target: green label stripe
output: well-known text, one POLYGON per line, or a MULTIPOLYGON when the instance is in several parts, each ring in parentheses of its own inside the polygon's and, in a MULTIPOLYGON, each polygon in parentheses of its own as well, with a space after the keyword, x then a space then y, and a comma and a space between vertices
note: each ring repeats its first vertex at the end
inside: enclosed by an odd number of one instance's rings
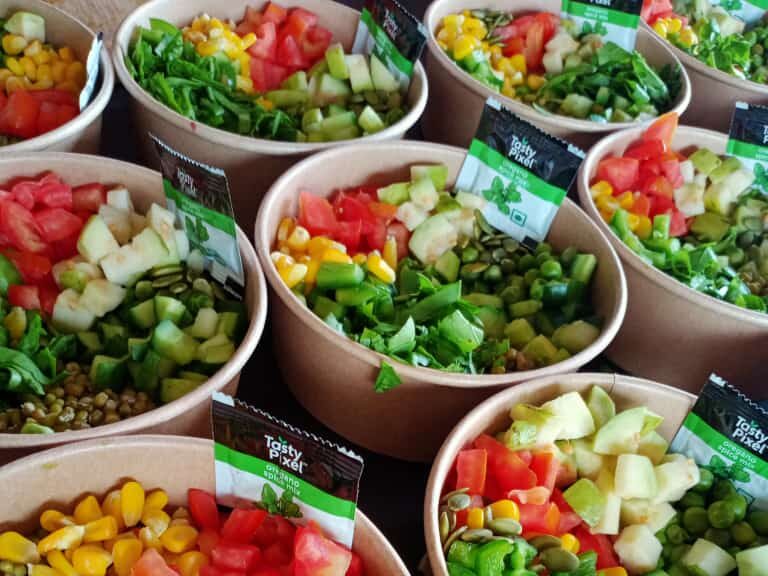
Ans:
POLYGON ((286 471, 275 464, 250 455, 239 452, 219 443, 215 443, 214 448, 215 459, 228 464, 240 470, 269 480, 285 490, 290 483, 292 492, 303 502, 317 509, 338 517, 354 520, 356 507, 355 503, 329 494, 300 478, 286 471))
POLYGON ((605 22, 626 28, 636 29, 639 25, 640 17, 636 14, 630 14, 609 8, 596 6, 582 3, 570 0, 567 5, 566 12, 573 16, 595 21, 605 22))
POLYGON ((750 0, 747 3, 752 5, 763 10, 768 10, 768 0, 750 0))
POLYGON ((768 480, 768 463, 728 438, 712 427, 700 417, 693 412, 688 414, 684 422, 684 427, 703 440, 713 450, 733 461, 738 463, 746 469, 752 471, 768 480))
POLYGON ((384 29, 380 27, 369 10, 364 8, 361 14, 361 19, 370 32, 374 40, 374 54, 381 60, 386 63, 390 63, 407 76, 411 77, 413 73, 414 63, 410 61, 401 54, 384 29))
POLYGON ((768 161, 768 148, 757 144, 745 142, 740 140, 733 139, 729 139, 727 145, 727 152, 729 155, 752 159, 760 161, 768 161))
POLYGON ((169 180, 164 179, 164 189, 166 197, 173 200, 181 211, 190 214, 212 226, 234 237, 235 235, 235 224, 233 219, 221 213, 206 207, 176 189, 169 180))
POLYGON ((473 140, 469 149, 469 153, 494 170, 508 179, 518 182, 523 182, 523 186, 527 191, 543 200, 559 206, 566 195, 567 191, 551 184, 542 179, 479 140, 473 140))

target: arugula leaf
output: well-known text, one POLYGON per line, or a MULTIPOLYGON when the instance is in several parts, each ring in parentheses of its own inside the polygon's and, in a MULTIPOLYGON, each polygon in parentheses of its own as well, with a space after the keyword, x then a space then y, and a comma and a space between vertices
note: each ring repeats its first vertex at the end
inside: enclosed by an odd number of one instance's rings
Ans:
POLYGON ((375 392, 382 393, 395 388, 401 384, 402 382, 392 366, 383 360, 374 385, 375 392))
POLYGON ((6 347, 0 347, 0 389, 4 389, 10 392, 25 393, 30 393, 41 395, 45 394, 45 387, 50 383, 50 379, 44 375, 32 359, 22 352, 6 347))
POLYGON ((651 98, 656 102, 665 102, 669 100, 669 92, 665 83, 647 62, 643 56, 637 52, 634 52, 631 57, 631 64, 637 78, 651 98))
POLYGON ((17 347, 18 351, 30 357, 34 356, 40 346, 40 337, 47 333, 43 328, 41 315, 37 312, 28 312, 27 328, 17 347))

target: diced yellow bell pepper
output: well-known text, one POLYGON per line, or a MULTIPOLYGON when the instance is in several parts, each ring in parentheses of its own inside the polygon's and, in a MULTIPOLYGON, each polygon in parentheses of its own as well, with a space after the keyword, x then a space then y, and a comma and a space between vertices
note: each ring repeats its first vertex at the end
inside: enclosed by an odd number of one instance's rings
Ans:
POLYGON ((112 554, 116 576, 130 576, 133 567, 139 559, 143 551, 143 546, 141 541, 135 538, 116 541, 112 549, 112 554))
POLYGON ((75 508, 73 515, 76 523, 79 524, 86 524, 102 517, 103 514, 98 501, 95 496, 89 495, 79 502, 75 508))
POLYGON ((167 505, 169 500, 166 492, 162 489, 158 489, 151 492, 152 493, 147 494, 145 502, 145 509, 152 509, 163 510, 167 505))
POLYGON ((198 532, 193 526, 177 525, 169 527, 159 538, 163 546, 167 551, 178 554, 191 550, 195 545, 197 541, 198 532))
POLYGON ((469 529, 480 529, 484 527, 484 512, 482 508, 477 507, 469 509, 467 516, 467 525, 469 529))
POLYGON ((646 239, 651 236, 652 228, 652 221, 647 216, 641 215, 639 218, 639 222, 635 230, 636 235, 641 239, 646 239))
MULTIPOLYGON (((182 576, 199 576, 199 572, 201 567, 208 564, 208 557, 200 551, 189 551, 182 554, 178 559, 177 566, 182 576)), ((122 576, 119 573, 118 576, 122 576)))
POLYGON ((592 199, 595 199, 600 196, 607 196, 609 197, 613 195, 613 189, 610 183, 604 180, 600 180, 592 186, 590 190, 592 199))
POLYGON ((135 526, 141 519, 143 511, 145 498, 145 493, 143 487, 138 482, 132 481, 128 481, 121 487, 121 510, 123 519, 125 526, 130 527, 135 526))
POLYGON ((469 34, 460 34, 457 38, 453 46, 453 58, 458 61, 463 59, 468 56, 476 49, 480 47, 480 40, 469 34))
POLYGON ((82 576, 104 576, 113 560, 111 554, 98 545, 92 544, 88 544, 77 548, 73 553, 72 563, 76 571, 82 576))
POLYGON ((617 199, 621 208, 628 210, 634 205, 634 197, 631 191, 626 191, 618 196, 617 199))
POLYGON ((520 516, 519 508, 516 502, 507 499, 503 499, 494 502, 490 505, 493 518, 510 518, 515 520, 519 520, 520 516))
POLYGON ((61 550, 65 550, 78 547, 81 543, 85 533, 85 526, 66 526, 48 535, 38 542, 38 552, 43 555, 55 549, 61 550))
POLYGON ((561 547, 566 550, 574 554, 578 553, 580 549, 580 542, 574 535, 570 533, 566 533, 561 536, 561 547))
POLYGON ((12 531, 8 531, 0 534, 0 560, 7 560, 14 563, 38 563, 40 559, 36 544, 23 536, 17 532, 12 531))
POLYGON ((56 569, 60 573, 64 576, 79 576, 73 566, 65 556, 63 552, 59 550, 53 550, 46 555, 46 559, 49 565, 56 569))
POLYGON ((619 567, 614 567, 602 569, 597 572, 598 576, 627 576, 627 572, 625 568, 618 566, 619 567))
POLYGON ((396 278, 395 272, 376 250, 368 255, 367 262, 368 271, 380 280, 387 283, 393 283, 396 278))
POLYGON ((85 525, 85 533, 83 539, 84 542, 88 543, 105 541, 116 537, 118 533, 118 527, 116 519, 112 516, 108 515, 90 522, 85 525))
POLYGON ((398 260, 397 254, 398 250, 397 239, 393 236, 388 236, 385 242, 383 250, 383 258, 386 263, 394 270, 397 268, 398 260))

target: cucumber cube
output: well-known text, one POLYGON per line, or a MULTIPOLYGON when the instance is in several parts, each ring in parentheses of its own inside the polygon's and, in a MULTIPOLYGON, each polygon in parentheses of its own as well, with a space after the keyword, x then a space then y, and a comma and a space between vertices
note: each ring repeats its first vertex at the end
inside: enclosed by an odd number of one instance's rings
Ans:
POLYGON ((281 85, 281 89, 290 90, 295 90, 308 91, 308 81, 306 72, 302 70, 296 72, 283 81, 281 85))
POLYGON ((372 82, 369 66, 365 56, 361 54, 351 54, 344 57, 349 70, 349 78, 353 93, 358 93, 374 89, 373 80, 372 82))
POLYGON ((370 71, 373 84, 376 90, 387 92, 394 92, 399 90, 400 86, 398 81, 395 77, 389 70, 375 55, 371 55, 370 60, 370 71))
POLYGON ((328 69, 333 77, 340 80, 347 80, 350 76, 343 48, 340 43, 334 43, 326 50, 325 57, 325 62, 327 62, 328 69))
POLYGON ((155 351, 162 356, 172 360, 181 366, 189 363, 196 358, 198 344, 194 338, 186 334, 181 330, 170 320, 163 320, 155 327, 152 338, 152 345, 155 351))
POLYGON ((365 132, 370 134, 375 133, 385 128, 386 126, 382 119, 372 107, 368 105, 362 111, 358 119, 358 123, 365 132))

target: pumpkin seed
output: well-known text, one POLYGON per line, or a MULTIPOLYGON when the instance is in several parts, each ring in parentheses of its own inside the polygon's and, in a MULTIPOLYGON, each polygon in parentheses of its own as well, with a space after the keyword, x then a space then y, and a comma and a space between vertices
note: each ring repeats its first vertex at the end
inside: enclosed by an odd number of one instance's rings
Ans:
POLYGON ((452 510, 448 509, 447 512, 449 523, 449 527, 450 531, 453 531, 456 527, 457 522, 457 518, 456 513, 452 510))
POLYGON ((469 495, 464 493, 456 494, 450 497, 447 502, 448 507, 450 510, 457 511, 463 510, 469 507, 471 503, 471 499, 469 495))
POLYGON ((506 252, 511 254, 516 252, 519 248, 519 242, 511 238, 507 237, 502 241, 502 245, 506 252))
POLYGON ((440 502, 443 504, 447 503, 448 500, 453 496, 459 494, 463 494, 468 493, 469 489, 467 488, 461 488, 447 493, 441 498, 440 502))
POLYGON ((540 552, 540 560, 550 572, 569 572, 575 570, 579 567, 579 558, 573 553, 562 548, 551 547, 540 552))
POLYGON ((473 529, 465 531, 461 536, 461 540, 468 542, 482 542, 490 539, 494 536, 492 531, 484 528, 480 528, 478 529, 473 529))
POLYGON ((144 280, 146 281, 140 281, 136 283, 134 291, 136 298, 140 300, 145 300, 151 298, 154 294, 154 290, 152 286, 152 282, 144 280))
POLYGON ((182 293, 186 291, 188 287, 187 283, 182 282, 178 282, 170 286, 169 290, 172 294, 177 295, 182 293))
POLYGON ((463 526, 458 529, 452 533, 448 537, 443 545, 443 549, 444 553, 447 553, 451 545, 467 531, 467 526, 463 526))
POLYGON ((181 273, 185 270, 181 266, 173 264, 154 268, 149 275, 153 278, 157 278, 168 275, 181 273))
POLYGON ((542 550, 554 547, 561 547, 562 543, 561 539, 557 537, 550 535, 540 535, 529 540, 529 544, 533 546, 538 550, 542 550))
POLYGON ((152 281, 152 287, 156 289, 168 287, 183 280, 184 276, 180 274, 165 275, 158 278, 152 281))
POLYGON ((489 505, 484 508, 484 524, 487 525, 493 520, 493 514, 491 506, 489 505))
POLYGON ((535 573, 539 573, 545 571, 546 569, 545 565, 540 564, 536 564, 529 567, 530 570, 535 573))
POLYGON ((486 234, 492 235, 496 234, 496 230, 489 224, 480 210, 476 208, 475 213, 476 221, 482 231, 486 234))
POLYGON ((506 256, 507 255, 506 251, 502 248, 497 248, 493 250, 492 255, 493 260, 498 263, 502 261, 506 256))
POLYGON ((439 517, 439 530, 440 538, 441 542, 445 542, 448 537, 450 533, 450 527, 447 512, 442 512, 439 517))
POLYGON ((500 518, 492 520, 485 525, 496 534, 504 536, 513 536, 521 534, 522 530, 521 524, 512 518, 500 518))

